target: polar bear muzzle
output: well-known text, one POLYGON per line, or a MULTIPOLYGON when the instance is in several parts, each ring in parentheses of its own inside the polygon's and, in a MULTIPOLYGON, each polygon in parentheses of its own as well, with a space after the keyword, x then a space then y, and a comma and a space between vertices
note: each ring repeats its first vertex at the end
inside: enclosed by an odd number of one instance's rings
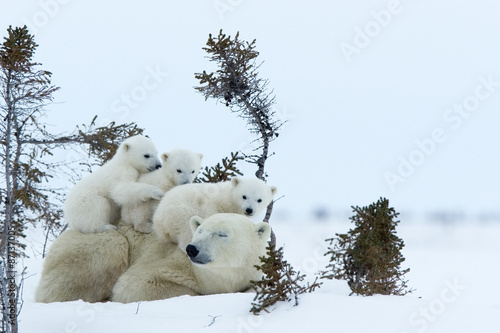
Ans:
POLYGON ((186 252, 188 255, 191 261, 195 264, 199 264, 203 265, 212 262, 212 260, 205 254, 201 253, 195 245, 189 244, 186 248, 186 252))
POLYGON ((156 163, 158 164, 152 166, 148 168, 148 171, 152 172, 153 171, 161 168, 163 166, 159 163, 156 163))

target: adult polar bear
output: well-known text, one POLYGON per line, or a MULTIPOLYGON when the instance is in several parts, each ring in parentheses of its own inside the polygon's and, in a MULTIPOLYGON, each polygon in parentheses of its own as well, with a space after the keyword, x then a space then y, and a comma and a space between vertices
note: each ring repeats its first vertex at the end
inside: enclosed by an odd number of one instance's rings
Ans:
MULTIPOLYGON (((201 166, 202 154, 183 149, 175 149, 167 153, 161 154, 162 163, 162 167, 155 171, 143 174, 139 177, 138 182, 157 186, 165 193, 178 185, 192 183, 200 171, 201 166)), ((135 230, 145 233, 150 233, 153 229, 151 221, 154 212, 159 204, 159 200, 153 199, 144 201, 142 198, 137 198, 130 196, 128 202, 122 203, 121 212, 121 219, 124 224, 133 225, 135 230)))
POLYGON ((64 217, 70 228, 86 233, 102 232, 108 229, 117 229, 113 224, 120 216, 120 205, 126 202, 130 196, 144 200, 161 198, 164 194, 158 187, 148 184, 140 184, 136 182, 140 175, 154 170, 162 166, 157 157, 158 153, 154 144, 149 138, 139 135, 128 138, 120 145, 112 159, 107 162, 101 167, 77 183, 68 194, 64 206, 64 217))
POLYGON ((272 200, 277 190, 276 186, 269 186, 262 180, 255 178, 247 178, 233 177, 230 181, 218 183, 197 183, 184 185, 174 188, 165 194, 153 216, 153 228, 160 237, 178 244, 178 247, 186 253, 186 247, 191 240, 193 235, 189 223, 191 217, 196 216, 205 218, 218 213, 233 213, 251 216, 259 214, 272 200))
POLYGON ((108 230, 99 234, 86 234, 73 230, 67 230, 53 243, 45 260, 40 282, 35 293, 35 300, 42 303, 72 301, 81 299, 90 302, 100 302, 110 300, 124 303, 129 302, 154 300, 185 295, 193 295, 223 293, 244 291, 250 287, 250 280, 259 280, 262 273, 253 266, 260 263, 259 257, 264 256, 271 231, 270 225, 263 222, 255 223, 245 216, 237 214, 218 214, 204 220, 198 217, 192 217, 190 224, 196 232, 190 245, 189 258, 173 243, 163 241, 155 235, 136 232, 129 226, 120 225, 117 230, 108 230))
POLYGON ((260 257, 265 255, 271 228, 269 224, 264 222, 255 223, 242 214, 214 214, 205 220, 197 216, 191 218, 190 225, 194 233, 187 257, 175 244, 157 239, 153 242, 149 242, 138 259, 118 280, 113 288, 111 300, 124 303, 157 300, 186 295, 203 295, 246 291, 250 286, 250 280, 260 280, 262 273, 254 267, 260 263, 260 257))

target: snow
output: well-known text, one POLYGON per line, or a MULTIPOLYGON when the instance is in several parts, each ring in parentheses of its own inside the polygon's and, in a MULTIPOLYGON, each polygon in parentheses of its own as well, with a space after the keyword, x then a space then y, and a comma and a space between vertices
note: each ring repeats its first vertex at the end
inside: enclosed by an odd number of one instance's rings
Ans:
MULTIPOLYGON (((135 332, 139 331, 160 332, 302 332, 306 331, 323 332, 360 332, 385 333, 436 332, 443 333, 498 332, 497 318, 500 314, 500 291, 497 286, 500 269, 496 264, 500 250, 500 226, 491 224, 478 225, 473 223, 450 225, 436 225, 423 222, 403 221, 398 228, 398 234, 406 243, 403 253, 406 259, 402 267, 412 269, 407 275, 410 287, 417 290, 405 296, 349 296, 350 291, 345 281, 324 280, 322 286, 313 293, 299 296, 299 305, 294 307, 292 303, 282 302, 271 308, 270 312, 255 316, 249 312, 253 298, 253 292, 199 296, 185 296, 159 301, 124 304, 110 302, 94 304, 79 301, 62 303, 42 304, 33 302, 33 294, 40 277, 42 260, 39 254, 43 239, 38 230, 30 234, 32 256, 23 263, 28 267, 28 278, 25 282, 24 303, 20 317, 20 332, 26 333, 63 332, 135 332)), ((325 239, 347 231, 351 226, 347 221, 281 221, 273 224, 279 244, 284 245, 285 259, 289 261, 295 269, 307 274, 309 280, 327 264, 325 239)))
MULTIPOLYGON (((348 230, 347 217, 337 218, 352 205, 367 205, 384 195, 402 215, 398 234, 406 242, 404 267, 410 267, 409 285, 417 291, 404 297, 380 296, 366 297, 348 296, 349 289, 344 281, 326 281, 315 293, 300 296, 300 305, 278 304, 270 313, 255 317, 249 313, 252 293, 180 298, 136 304, 87 304, 79 301, 61 304, 35 304, 32 297, 41 273, 43 239, 36 232, 27 237, 29 259, 24 260, 30 277, 25 281, 24 303, 20 317, 21 332, 131 332, 136 331, 211 332, 455 332, 497 332, 500 302, 498 257, 500 253, 500 226, 477 221, 499 220, 498 213, 500 155, 498 151, 500 89, 498 0, 484 0, 479 3, 463 0, 424 1, 391 0, 323 1, 258 0, 126 1, 0 0, 0 28, 4 37, 7 25, 20 26, 27 24, 39 45, 35 59, 53 74, 53 83, 61 87, 47 111, 48 128, 57 133, 68 131, 98 115, 99 126, 113 120, 119 123, 137 122, 156 143, 161 152, 177 148, 187 148, 204 153, 204 165, 213 165, 237 149, 249 153, 254 146, 244 122, 221 105, 196 94, 194 74, 210 67, 202 49, 209 33, 216 34, 221 28, 233 36, 239 30, 241 39, 256 39, 262 65, 260 72, 277 94, 277 118, 287 121, 271 149, 277 153, 268 160, 269 183, 278 187, 280 197, 271 221, 290 264, 311 277, 326 265, 324 239, 348 230), (427 212, 456 212, 460 223, 436 225, 427 212), (348 59, 342 51, 343 43, 356 44, 360 51, 348 59), (324 210, 332 221, 313 221, 310 215, 313 210, 324 210), (405 176, 392 189, 385 177, 387 172, 405 176), (363 43, 358 31, 372 28, 370 38, 363 43), (382 18, 383 11, 390 11, 391 17, 382 18), (493 85, 482 84, 491 78, 493 85)), ((82 158, 66 151, 60 159, 68 161, 82 158)), ((246 175, 255 172, 251 166, 241 166, 246 175)))

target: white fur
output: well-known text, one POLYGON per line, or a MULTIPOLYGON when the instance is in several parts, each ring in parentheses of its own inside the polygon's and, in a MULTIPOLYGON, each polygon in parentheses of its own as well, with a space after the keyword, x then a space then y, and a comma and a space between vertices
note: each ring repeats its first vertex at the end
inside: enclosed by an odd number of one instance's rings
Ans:
POLYGON ((244 291, 250 287, 249 280, 259 280, 262 273, 253 267, 261 262, 259 257, 264 256, 271 231, 270 225, 262 222, 254 224, 249 218, 238 214, 216 214, 205 220, 194 216, 190 222, 195 234, 190 245, 191 261, 175 244, 161 240, 156 235, 137 232, 130 226, 120 224, 117 230, 108 230, 102 233, 83 233, 73 230, 66 230, 53 243, 44 262, 42 274, 35 295, 35 301, 44 303, 83 300, 87 302, 104 302, 110 299, 120 302, 134 302, 169 298, 184 295, 198 295, 244 291))
POLYGON ((129 197, 139 198, 146 200, 152 198, 159 199, 164 193, 157 187, 152 185, 135 183, 140 175, 155 170, 161 166, 160 162, 157 157, 157 151, 152 141, 144 136, 135 136, 125 140, 119 147, 116 153, 111 160, 76 184, 68 194, 64 206, 64 217, 70 228, 76 230, 87 233, 100 232, 110 229, 117 229, 113 224, 119 217, 120 211, 119 206, 127 201, 129 197))
POLYGON ((235 177, 231 181, 220 183, 198 183, 185 185, 174 188, 165 194, 153 216, 153 224, 155 231, 160 237, 178 244, 179 248, 185 252, 186 247, 191 240, 192 234, 189 224, 191 217, 198 216, 205 218, 217 213, 233 213, 251 216, 257 215, 268 206, 277 190, 275 186, 268 186, 262 180, 255 178, 245 178, 235 177))
POLYGON ((262 274, 254 266, 260 263, 260 257, 265 255, 267 243, 271 230, 269 224, 262 222, 255 224, 247 217, 237 214, 216 214, 204 220, 199 217, 193 217, 190 223, 195 231, 192 241, 189 245, 190 251, 190 259, 173 244, 153 237, 145 244, 141 255, 118 280, 113 288, 111 300, 124 303, 155 300, 163 299, 183 295, 203 295, 246 291, 250 286, 249 280, 259 280, 262 274))
POLYGON ((73 301, 81 299, 87 302, 101 302, 110 299, 112 289, 117 280, 128 269, 129 259, 129 242, 126 237, 114 230, 110 230, 100 233, 83 233, 68 229, 61 234, 52 245, 44 262, 40 281, 35 294, 35 300, 42 303, 73 301))
MULTIPOLYGON (((200 171, 203 154, 196 153, 182 149, 177 149, 161 155, 162 163, 162 168, 149 173, 143 174, 139 177, 138 182, 157 186, 165 193, 176 186, 185 184, 192 183, 200 171)), ((145 233, 150 233, 153 229, 151 221, 154 212, 160 200, 155 199, 144 200, 136 197, 134 201, 130 201, 124 204, 121 209, 121 219, 124 224, 133 225, 135 230, 145 233)))

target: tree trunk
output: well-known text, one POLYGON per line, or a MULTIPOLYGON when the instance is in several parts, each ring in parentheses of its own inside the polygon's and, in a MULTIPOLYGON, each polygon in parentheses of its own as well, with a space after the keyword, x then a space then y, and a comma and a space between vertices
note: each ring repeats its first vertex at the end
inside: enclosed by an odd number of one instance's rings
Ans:
POLYGON ((12 133, 15 114, 15 106, 12 100, 10 92, 10 74, 7 78, 5 102, 6 101, 7 106, 5 141, 5 174, 6 188, 5 211, 5 219, 3 225, 3 231, 0 246, 0 255, 2 259, 2 267, 1 272, 2 284, 1 288, 2 292, 2 328, 5 333, 17 333, 17 322, 18 288, 15 279, 15 274, 16 262, 13 248, 14 244, 10 244, 9 234, 12 230, 12 225, 15 200, 12 179, 12 175, 13 171, 11 163, 12 155, 12 133))
MULTIPOLYGON (((257 161, 258 170, 255 174, 257 178, 265 181, 265 163, 268 157, 269 147, 270 140, 268 134, 264 125, 258 115, 255 108, 254 108, 247 99, 243 100, 246 107, 252 115, 254 117, 255 121, 258 126, 262 141, 263 141, 262 154, 257 161)), ((263 222, 269 223, 273 208, 273 201, 271 201, 267 208, 265 217, 263 222)), ((276 244, 276 236, 273 230, 271 230, 271 238, 270 242, 274 247, 276 244)))

